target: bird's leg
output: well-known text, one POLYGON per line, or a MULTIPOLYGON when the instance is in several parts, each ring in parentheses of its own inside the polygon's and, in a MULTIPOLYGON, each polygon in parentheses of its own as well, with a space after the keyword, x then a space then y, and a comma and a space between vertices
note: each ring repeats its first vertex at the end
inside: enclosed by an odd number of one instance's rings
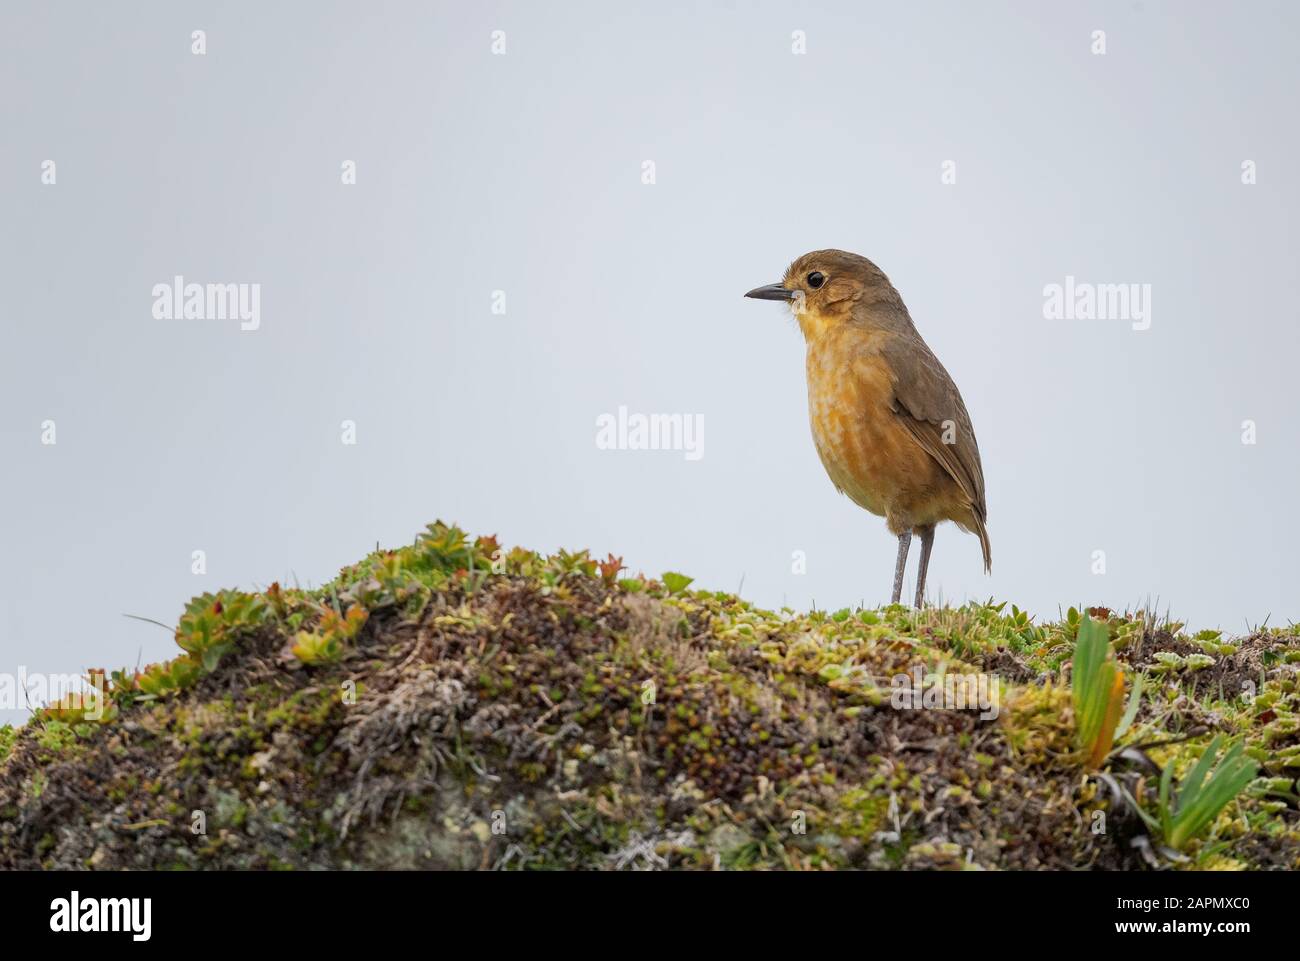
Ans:
POLYGON ((921 549, 917 575, 915 608, 919 610, 923 607, 925 585, 929 560, 934 538, 935 528, 933 524, 918 528, 921 544, 921 549))
POLYGON ((910 529, 898 535, 898 552, 891 604, 896 604, 900 602, 905 568, 912 534, 910 529))

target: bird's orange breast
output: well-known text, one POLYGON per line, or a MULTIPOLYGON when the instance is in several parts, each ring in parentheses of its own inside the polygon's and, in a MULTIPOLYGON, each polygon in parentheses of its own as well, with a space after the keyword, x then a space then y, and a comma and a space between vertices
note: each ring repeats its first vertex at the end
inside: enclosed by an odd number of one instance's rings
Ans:
POLYGON ((877 338, 884 335, 845 326, 826 331, 808 344, 806 360, 810 422, 815 445, 821 460, 834 485, 862 508, 883 517, 906 516, 911 519, 921 504, 931 499, 940 483, 938 465, 917 443, 893 412, 894 387, 892 375, 879 352, 877 338))

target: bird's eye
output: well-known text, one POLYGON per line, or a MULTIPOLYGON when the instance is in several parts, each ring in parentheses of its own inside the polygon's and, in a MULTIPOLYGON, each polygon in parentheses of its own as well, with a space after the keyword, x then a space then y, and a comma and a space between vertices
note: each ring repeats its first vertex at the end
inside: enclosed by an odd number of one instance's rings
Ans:
POLYGON ((823 286, 826 277, 821 272, 815 271, 807 275, 807 282, 810 287, 814 289, 818 289, 823 286))

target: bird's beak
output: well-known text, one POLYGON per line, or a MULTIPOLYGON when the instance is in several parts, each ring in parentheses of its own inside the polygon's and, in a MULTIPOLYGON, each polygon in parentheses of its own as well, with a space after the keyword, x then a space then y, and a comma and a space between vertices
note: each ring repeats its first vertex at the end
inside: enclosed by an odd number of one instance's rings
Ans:
POLYGON ((795 296, 795 291, 785 288, 782 284, 778 283, 759 287, 747 292, 744 296, 748 298, 766 300, 792 301, 795 296))

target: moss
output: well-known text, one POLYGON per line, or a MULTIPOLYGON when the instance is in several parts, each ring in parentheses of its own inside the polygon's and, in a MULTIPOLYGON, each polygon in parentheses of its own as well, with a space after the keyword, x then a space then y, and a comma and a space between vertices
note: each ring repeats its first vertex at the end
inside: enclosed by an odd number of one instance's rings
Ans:
MULTIPOLYGON (((114 671, 111 694, 118 714, 102 725, 46 717, 19 730, 0 729, 0 867, 281 868, 346 867, 779 869, 864 867, 916 869, 1146 867, 1127 840, 1143 826, 1078 766, 1067 674, 1080 617, 1076 607, 1059 623, 1038 623, 1014 606, 990 603, 954 608, 768 612, 726 593, 689 590, 685 575, 618 577, 622 560, 595 561, 581 550, 543 556, 435 523, 406 547, 371 554, 317 591, 220 592, 191 600, 177 630, 179 658, 136 674, 114 671), (891 679, 917 670, 924 676, 984 672, 998 678, 1002 709, 995 721, 957 708, 900 709, 891 705, 891 679), (1087 815, 1104 806, 1116 826, 1109 835, 1092 835, 1087 815), (206 815, 206 834, 191 831, 194 811, 206 815)), ((1277 629, 1234 640, 1095 608, 1127 670, 1147 672, 1153 680, 1130 742, 1172 742, 1147 752, 1185 772, 1215 729, 1244 735, 1266 778, 1228 807, 1193 851, 1203 868, 1295 866, 1299 859, 1292 782, 1300 764, 1300 708, 1295 689, 1300 637, 1277 629)), ((1141 793, 1150 789, 1119 761, 1107 772, 1141 793)))
POLYGON ((7 759, 18 736, 18 732, 10 725, 7 724, 0 727, 0 765, 7 759))

